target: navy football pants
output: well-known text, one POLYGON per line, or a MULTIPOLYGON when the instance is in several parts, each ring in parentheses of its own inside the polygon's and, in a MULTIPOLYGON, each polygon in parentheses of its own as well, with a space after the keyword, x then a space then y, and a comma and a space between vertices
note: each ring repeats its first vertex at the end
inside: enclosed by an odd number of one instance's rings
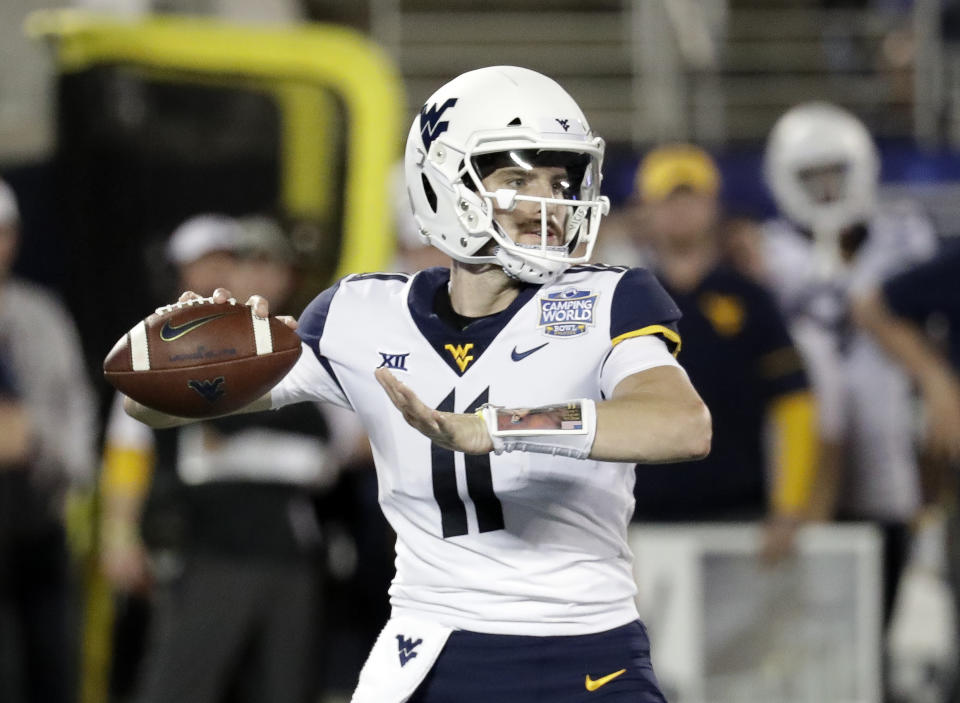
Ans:
POLYGON ((464 631, 453 632, 433 668, 411 699, 410 703, 586 703, 597 701, 608 703, 665 703, 652 668, 647 633, 640 620, 612 630, 588 635, 540 637, 484 634, 464 631))

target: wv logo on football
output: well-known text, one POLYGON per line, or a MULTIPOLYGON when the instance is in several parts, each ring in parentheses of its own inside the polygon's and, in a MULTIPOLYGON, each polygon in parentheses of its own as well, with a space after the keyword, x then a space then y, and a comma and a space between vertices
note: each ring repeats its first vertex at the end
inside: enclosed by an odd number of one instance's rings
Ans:
POLYGON ((189 380, 187 385, 198 393, 210 403, 214 402, 224 395, 223 385, 225 380, 223 376, 210 380, 189 380))
POLYGON ((403 636, 402 634, 397 634, 396 638, 398 642, 399 658, 402 667, 411 659, 417 656, 417 652, 413 651, 422 643, 422 639, 413 640, 403 636))

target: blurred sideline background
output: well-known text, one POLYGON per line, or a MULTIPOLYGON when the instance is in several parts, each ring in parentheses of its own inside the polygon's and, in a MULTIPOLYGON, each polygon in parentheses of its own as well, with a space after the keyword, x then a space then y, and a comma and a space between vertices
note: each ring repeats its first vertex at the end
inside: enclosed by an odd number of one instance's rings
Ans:
MULTIPOLYGON (((761 220, 776 213, 760 172, 764 141, 778 115, 799 102, 820 98, 844 106, 863 120, 881 147, 883 197, 906 195, 921 201, 943 239, 960 236, 960 1, 944 0, 487 0, 482 6, 462 0, 84 0, 69 7, 44 0, 5 0, 0 7, 0 174, 18 194, 23 228, 15 272, 54 290, 68 306, 80 329, 87 365, 105 421, 111 397, 99 367, 114 341, 147 311, 174 295, 172 270, 161 263, 164 242, 175 226, 194 213, 268 214, 283 223, 304 271, 291 313, 344 272, 390 269, 395 260, 398 224, 390 175, 412 117, 437 86, 465 70, 491 64, 517 64, 547 73, 568 89, 608 144, 604 190, 617 207, 632 198, 637 163, 651 146, 666 141, 694 141, 712 152, 723 176, 723 204, 729 212, 761 220)), ((838 533, 836 540, 813 533, 800 547, 825 564, 799 567, 807 575, 764 575, 759 598, 776 599, 787 585, 835 576, 833 601, 813 585, 786 622, 761 622, 770 642, 785 636, 768 631, 850 616, 843 629, 807 631, 807 654, 826 641, 848 642, 833 659, 793 668, 794 684, 772 683, 746 691, 732 679, 711 689, 718 700, 823 701, 823 689, 797 684, 819 677, 829 663, 847 702, 881 700, 877 544, 869 532, 838 533), (838 575, 832 557, 847 548, 849 575, 838 575)), ((684 701, 711 700, 703 689, 713 625, 697 609, 721 597, 703 586, 741 550, 737 536, 711 552, 698 541, 660 548, 651 534, 634 536, 638 554, 674 564, 685 602, 671 628, 686 639, 662 645, 676 663, 664 666, 684 701)), ((67 528, 87 535, 78 576, 78 696, 85 703, 108 700, 114 613, 103 605, 111 595, 97 572, 95 519, 91 514, 67 528)), ((341 699, 366 645, 346 640, 358 653, 333 656, 343 680, 328 676, 325 701, 341 699)), ((357 540, 329 558, 346 583, 356 576, 357 540)), ((352 600, 340 591, 341 636, 371 603, 352 600)), ((913 701, 935 701, 942 690, 919 683, 913 701)), ((640 591, 657 604, 663 587, 648 577, 640 591)))

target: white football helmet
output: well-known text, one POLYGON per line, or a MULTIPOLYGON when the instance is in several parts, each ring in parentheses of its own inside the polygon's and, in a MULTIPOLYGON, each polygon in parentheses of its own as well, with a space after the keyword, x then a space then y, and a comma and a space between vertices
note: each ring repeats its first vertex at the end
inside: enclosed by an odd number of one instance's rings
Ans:
POLYGON ((469 71, 450 81, 430 97, 413 122, 406 144, 405 173, 408 193, 421 237, 453 258, 465 263, 497 263, 513 278, 534 283, 548 283, 570 265, 587 261, 592 253, 602 215, 609 211, 609 199, 600 195, 601 168, 605 142, 592 133, 580 108, 561 86, 542 74, 520 67, 500 66, 469 71), (569 187, 563 198, 527 196, 506 188, 489 193, 481 182, 492 170, 507 163, 524 168, 561 165, 567 167, 569 187), (511 210, 519 200, 540 203, 541 244, 522 245, 512 241, 494 220, 494 209, 511 210), (562 246, 548 246, 547 205, 568 207, 562 246), (484 247, 493 240, 495 247, 484 247))
POLYGON ((780 117, 772 129, 766 146, 764 167, 765 179, 780 209, 790 220, 811 231, 818 237, 835 237, 845 228, 868 220, 875 206, 880 167, 879 155, 870 134, 860 120, 846 110, 826 102, 810 102, 793 107, 780 117))

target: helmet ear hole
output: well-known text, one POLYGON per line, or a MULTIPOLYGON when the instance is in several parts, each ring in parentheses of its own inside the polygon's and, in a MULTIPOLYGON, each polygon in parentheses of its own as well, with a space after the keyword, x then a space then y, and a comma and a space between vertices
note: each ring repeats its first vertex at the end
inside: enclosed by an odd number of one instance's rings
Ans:
POLYGON ((437 195, 425 174, 421 173, 421 180, 425 196, 430 207, 435 214, 437 211, 437 195))

